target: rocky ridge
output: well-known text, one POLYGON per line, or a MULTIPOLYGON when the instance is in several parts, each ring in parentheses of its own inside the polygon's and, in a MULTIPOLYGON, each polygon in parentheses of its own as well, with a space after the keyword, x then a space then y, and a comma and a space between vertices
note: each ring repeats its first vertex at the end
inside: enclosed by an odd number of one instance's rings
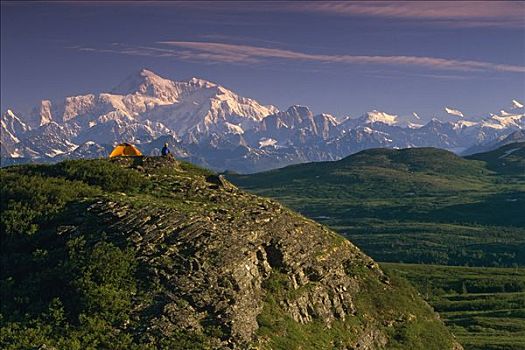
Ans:
MULTIPOLYGON (((196 335, 205 348, 244 349, 248 348, 269 349, 278 348, 285 343, 295 348, 379 349, 383 348, 440 349, 460 348, 428 305, 404 282, 384 274, 379 266, 350 242, 317 223, 302 217, 277 203, 239 190, 223 178, 169 158, 145 157, 141 158, 122 158, 111 161, 96 161, 134 173, 145 179, 145 188, 137 192, 116 192, 83 201, 74 206, 74 219, 56 223, 56 234, 67 239, 82 237, 102 237, 133 250, 139 267, 140 289, 149 295, 148 302, 135 302, 128 323, 119 330, 144 336, 153 344, 183 334, 196 335), (429 339, 430 347, 421 341, 434 333, 440 334, 439 340, 429 339), (414 338, 405 334, 417 334, 414 338)), ((91 161, 83 161, 86 167, 91 161)))

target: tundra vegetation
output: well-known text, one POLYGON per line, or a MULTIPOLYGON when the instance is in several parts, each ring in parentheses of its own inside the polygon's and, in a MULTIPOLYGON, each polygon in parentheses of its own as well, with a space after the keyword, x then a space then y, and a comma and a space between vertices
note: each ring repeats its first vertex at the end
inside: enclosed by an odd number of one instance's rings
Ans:
POLYGON ((459 345, 443 323, 412 286, 394 273, 386 274, 374 261, 337 233, 270 200, 239 190, 222 177, 169 157, 144 157, 109 160, 79 160, 50 165, 24 165, 0 169, 1 183, 1 214, 0 345, 1 349, 213 349, 217 348, 302 349, 345 349, 357 347, 364 349, 458 349, 459 345))
POLYGON ((525 349, 525 344, 525 189, 525 142, 510 144, 493 151, 462 158, 443 150, 428 148, 397 150, 377 149, 364 151, 335 162, 309 163, 251 175, 228 175, 230 180, 241 187, 254 193, 276 199, 293 209, 330 227, 345 236, 391 272, 396 271, 411 281, 438 312, 466 349, 525 349))

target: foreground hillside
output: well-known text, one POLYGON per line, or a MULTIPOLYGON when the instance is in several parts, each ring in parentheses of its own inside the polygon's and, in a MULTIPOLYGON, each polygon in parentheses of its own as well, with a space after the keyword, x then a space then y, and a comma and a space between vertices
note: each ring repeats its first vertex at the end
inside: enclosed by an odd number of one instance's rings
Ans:
POLYGON ((220 177, 169 158, 147 158, 82 161, 69 161, 50 166, 40 165, 14 167, 1 169, 2 224, 0 345, 1 349, 208 349, 212 348, 305 349, 447 349, 460 348, 433 311, 405 281, 383 273, 381 268, 348 241, 328 229, 293 212, 274 202, 240 191, 220 177))
POLYGON ((395 150, 379 149, 364 151, 336 162, 312 163, 288 167, 268 172, 251 175, 231 175, 230 179, 241 187, 262 195, 275 198, 306 215, 327 224, 349 238, 371 256, 380 261, 485 266, 525 266, 525 143, 515 143, 485 154, 477 154, 465 159, 446 151, 429 148, 395 150))

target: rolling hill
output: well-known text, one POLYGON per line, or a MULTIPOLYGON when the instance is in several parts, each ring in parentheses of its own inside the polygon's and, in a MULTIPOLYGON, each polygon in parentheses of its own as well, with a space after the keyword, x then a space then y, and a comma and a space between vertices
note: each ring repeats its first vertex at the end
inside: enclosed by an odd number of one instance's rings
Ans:
POLYGON ((523 164, 525 143, 515 143, 491 152, 462 158, 447 151, 429 148, 395 150, 381 149, 367 150, 338 161, 297 165, 253 175, 228 175, 230 180, 249 191, 276 199, 305 215, 327 224, 352 240, 366 252, 381 261, 483 266, 504 266, 525 265, 525 175, 523 164))

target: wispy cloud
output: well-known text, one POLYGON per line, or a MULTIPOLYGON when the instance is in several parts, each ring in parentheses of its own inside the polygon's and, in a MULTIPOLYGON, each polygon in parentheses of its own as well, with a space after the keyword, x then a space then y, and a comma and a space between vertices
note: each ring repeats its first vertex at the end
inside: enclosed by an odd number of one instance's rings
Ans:
POLYGON ((98 48, 82 46, 68 47, 77 51, 90 52, 114 53, 139 56, 162 57, 171 57, 187 61, 199 61, 209 63, 249 64, 268 63, 276 61, 309 62, 323 64, 374 65, 426 68, 432 70, 441 70, 471 72, 504 72, 525 73, 525 66, 502 64, 482 61, 451 59, 435 57, 392 55, 391 56, 334 54, 316 54, 286 49, 215 42, 185 41, 162 41, 155 43, 162 47, 150 46, 131 46, 115 43, 105 48, 98 48))
POLYGON ((228 63, 255 63, 273 59, 293 61, 302 61, 324 63, 347 64, 365 64, 411 66, 442 70, 475 71, 525 72, 525 66, 510 65, 479 61, 450 59, 432 57, 395 55, 389 56, 351 55, 315 54, 285 49, 274 48, 213 42, 179 41, 163 41, 157 43, 183 49, 183 55, 188 58, 200 58, 213 59, 228 63))
POLYGON ((518 1, 392 1, 315 1, 300 3, 287 3, 286 10, 329 14, 337 16, 362 16, 424 21, 431 24, 443 24, 455 26, 470 26, 525 27, 525 3, 518 1))
MULTIPOLYGON (((265 12, 314 13, 334 16, 379 18, 392 19, 403 21, 416 21, 420 24, 440 25, 454 27, 494 27, 525 28, 525 3, 521 1, 504 1, 497 1, 268 1, 250 2, 226 1, 196 1, 164 2, 154 1, 142 2, 140 6, 175 6, 183 9, 207 12, 234 14, 244 13, 265 12)), ((123 2, 122 4, 138 5, 134 2, 123 2)))
MULTIPOLYGON (((457 27, 492 27, 525 28, 525 1, 506 1, 502 0, 494 1, 261 1, 255 2, 225 1, 116 1, 41 1, 47 4, 73 5, 90 7, 95 6, 115 6, 176 8, 182 11, 195 11, 199 13, 211 13, 215 15, 243 15, 248 13, 263 12, 311 13, 335 16, 395 19, 401 21, 416 21, 421 24, 439 25, 457 27)), ((31 5, 34 1, 2 1, 2 5, 31 5)), ((252 21, 243 24, 258 24, 252 21)))

